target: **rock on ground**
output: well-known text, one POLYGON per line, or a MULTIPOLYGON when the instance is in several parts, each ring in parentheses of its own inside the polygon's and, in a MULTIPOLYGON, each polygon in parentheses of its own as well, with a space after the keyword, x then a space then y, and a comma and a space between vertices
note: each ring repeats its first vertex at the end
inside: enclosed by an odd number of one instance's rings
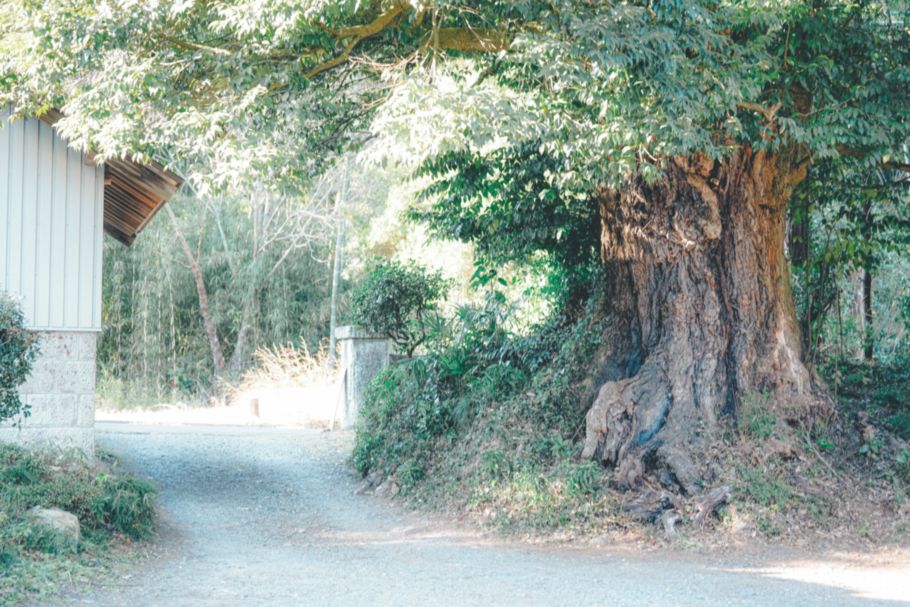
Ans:
POLYGON ((67 540, 78 543, 81 539, 80 523, 78 517, 73 514, 63 510, 55 508, 44 508, 36 506, 29 510, 27 514, 27 518, 32 524, 58 533, 67 540))

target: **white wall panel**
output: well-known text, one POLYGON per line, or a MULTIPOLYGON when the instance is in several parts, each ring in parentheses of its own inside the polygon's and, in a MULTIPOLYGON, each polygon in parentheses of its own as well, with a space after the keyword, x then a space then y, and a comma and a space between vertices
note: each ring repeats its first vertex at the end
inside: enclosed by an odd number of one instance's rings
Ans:
POLYGON ((0 110, 0 209, 0 290, 8 291, 20 299, 30 326, 39 330, 101 330, 101 276, 104 169, 87 163, 83 154, 70 148, 44 123, 36 119, 9 121, 9 111, 0 110))

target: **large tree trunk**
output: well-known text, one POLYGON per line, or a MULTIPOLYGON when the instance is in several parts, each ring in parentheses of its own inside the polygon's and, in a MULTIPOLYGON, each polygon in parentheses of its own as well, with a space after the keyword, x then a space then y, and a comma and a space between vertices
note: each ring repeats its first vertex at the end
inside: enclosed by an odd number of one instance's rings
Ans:
POLYGON ((809 425, 832 418, 833 407, 800 357, 801 344, 784 253, 786 206, 792 188, 805 176, 805 168, 794 169, 779 157, 744 150, 720 162, 701 157, 670 161, 665 177, 656 184, 639 183, 620 192, 604 192, 601 198, 602 250, 608 272, 612 326, 601 386, 588 413, 584 455, 614 466, 619 484, 634 487, 647 475, 692 494, 711 478, 700 452, 716 431, 735 419, 741 400, 748 395, 769 395, 754 400, 767 403, 782 420, 809 425))

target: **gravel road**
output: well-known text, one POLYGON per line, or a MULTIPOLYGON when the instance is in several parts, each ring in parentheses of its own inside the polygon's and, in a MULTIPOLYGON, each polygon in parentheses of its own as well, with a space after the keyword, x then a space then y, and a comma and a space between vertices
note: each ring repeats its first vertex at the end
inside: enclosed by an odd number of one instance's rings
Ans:
POLYGON ((910 569, 856 570, 815 566, 812 582, 782 579, 798 569, 785 565, 772 575, 750 565, 668 554, 633 556, 609 550, 540 548, 495 540, 434 518, 408 512, 375 497, 353 495, 354 482, 344 463, 352 443, 350 434, 294 429, 193 426, 175 427, 98 424, 98 443, 117 454, 131 471, 154 480, 159 488, 163 527, 149 559, 107 587, 53 604, 69 606, 142 607, 377 605, 522 605, 581 605, 670 607, 707 606, 835 606, 910 605, 910 569))

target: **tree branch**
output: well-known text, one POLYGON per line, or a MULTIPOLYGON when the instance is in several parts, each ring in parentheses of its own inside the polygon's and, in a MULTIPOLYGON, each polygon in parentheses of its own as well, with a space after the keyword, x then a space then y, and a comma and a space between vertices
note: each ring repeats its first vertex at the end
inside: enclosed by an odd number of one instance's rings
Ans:
POLYGON ((399 2, 380 15, 371 23, 339 29, 334 32, 335 37, 341 39, 350 37, 354 37, 362 40, 378 33, 385 29, 400 15, 409 8, 408 4, 404 2, 399 2))
POLYGON ((188 41, 182 40, 169 36, 162 36, 162 39, 175 46, 187 50, 193 50, 205 52, 221 56, 233 56, 233 52, 223 48, 205 45, 188 41))
MULTIPOLYGON (((860 160, 865 159, 867 155, 860 151, 841 144, 836 146, 837 152, 843 156, 860 160)), ((910 173, 910 163, 888 160, 890 161, 882 161, 879 163, 882 168, 903 172, 910 173)))
POLYGON ((780 101, 770 108, 768 108, 759 104, 747 101, 741 101, 737 104, 739 108, 755 112, 760 114, 769 122, 774 122, 776 117, 776 113, 781 107, 780 101))
POLYGON ((907 163, 892 161, 881 162, 882 167, 887 169, 910 173, 910 163, 907 163))
POLYGON ((404 3, 399 3, 394 5, 388 10, 381 14, 371 23, 338 30, 334 34, 338 39, 353 38, 345 47, 341 54, 324 63, 317 65, 306 72, 305 77, 310 79, 343 63, 348 59, 351 53, 360 42, 381 32, 391 25, 409 6, 404 3))
MULTIPOLYGON (((475 52, 486 53, 507 50, 511 43, 511 37, 507 32, 490 28, 439 28, 428 34, 421 46, 422 51, 432 44, 437 49, 463 52, 475 52)), ((369 23, 337 30, 331 33, 338 40, 351 39, 340 54, 325 62, 315 66, 306 72, 306 78, 311 79, 326 71, 333 69, 348 60, 354 49, 364 40, 380 33, 389 27, 411 7, 406 3, 397 3, 369 23)))

